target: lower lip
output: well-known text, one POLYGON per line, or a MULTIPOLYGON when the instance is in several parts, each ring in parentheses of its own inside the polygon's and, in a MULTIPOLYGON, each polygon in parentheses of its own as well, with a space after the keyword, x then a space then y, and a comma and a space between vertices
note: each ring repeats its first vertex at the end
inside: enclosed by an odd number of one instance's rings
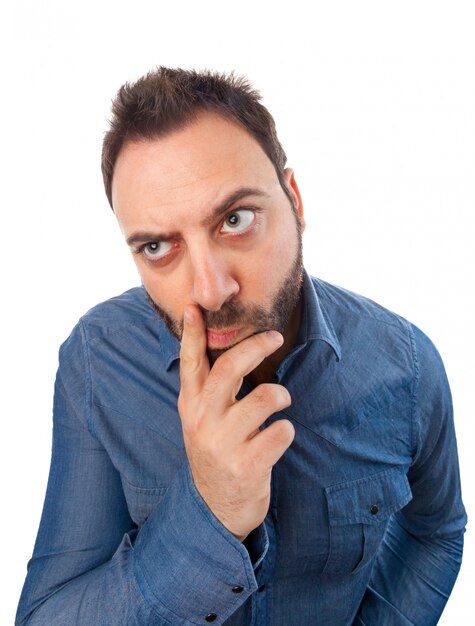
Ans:
POLYGON ((221 347, 225 347, 234 341, 239 334, 242 329, 236 329, 221 333, 207 330, 207 334, 208 344, 212 347, 218 348, 221 347))

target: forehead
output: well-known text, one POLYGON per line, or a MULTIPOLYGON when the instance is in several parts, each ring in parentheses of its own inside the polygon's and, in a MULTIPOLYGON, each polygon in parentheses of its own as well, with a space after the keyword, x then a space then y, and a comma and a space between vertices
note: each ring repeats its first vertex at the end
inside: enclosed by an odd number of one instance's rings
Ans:
POLYGON ((127 143, 120 153, 116 163, 112 187, 112 196, 114 209, 123 229, 140 219, 178 220, 184 213, 209 211, 210 205, 217 204, 235 189, 243 186, 260 188, 264 193, 271 193, 280 185, 273 165, 256 140, 241 126, 216 114, 204 113, 186 127, 167 136, 151 140, 127 143))

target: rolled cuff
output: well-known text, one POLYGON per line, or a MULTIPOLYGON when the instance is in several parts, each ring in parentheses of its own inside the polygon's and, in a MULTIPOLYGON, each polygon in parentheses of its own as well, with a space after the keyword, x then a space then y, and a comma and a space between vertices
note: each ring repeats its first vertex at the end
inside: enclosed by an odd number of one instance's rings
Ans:
POLYGON ((263 524, 253 531, 246 541, 247 547, 225 528, 208 507, 195 487, 187 461, 168 489, 163 499, 148 519, 138 534, 134 552, 134 570, 136 579, 145 599, 159 616, 171 624, 207 624, 206 616, 215 615, 214 624, 220 624, 236 611, 258 587, 254 571, 265 556, 268 548, 268 538, 263 524))

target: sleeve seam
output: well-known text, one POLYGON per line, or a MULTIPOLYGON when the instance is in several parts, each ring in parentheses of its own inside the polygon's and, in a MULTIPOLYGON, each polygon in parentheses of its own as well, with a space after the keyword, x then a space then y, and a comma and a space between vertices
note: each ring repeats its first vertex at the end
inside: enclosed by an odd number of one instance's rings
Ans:
POLYGON ((412 326, 408 323, 409 336, 411 347, 413 366, 413 383, 411 397, 411 445, 413 462, 415 461, 417 454, 418 442, 418 435, 416 426, 417 414, 417 392, 419 387, 420 377, 420 370, 414 333, 412 326))

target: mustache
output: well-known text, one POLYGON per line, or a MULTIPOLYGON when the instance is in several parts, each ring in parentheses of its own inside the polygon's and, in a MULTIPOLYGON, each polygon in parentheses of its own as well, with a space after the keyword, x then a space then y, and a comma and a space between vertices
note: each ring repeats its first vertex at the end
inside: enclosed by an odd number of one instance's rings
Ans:
POLYGON ((268 317, 268 312, 262 307, 256 305, 249 307, 244 306, 239 300, 230 300, 222 305, 218 311, 210 311, 200 307, 206 327, 215 329, 216 330, 228 328, 237 324, 247 324, 254 325, 258 327, 266 321, 268 317))

